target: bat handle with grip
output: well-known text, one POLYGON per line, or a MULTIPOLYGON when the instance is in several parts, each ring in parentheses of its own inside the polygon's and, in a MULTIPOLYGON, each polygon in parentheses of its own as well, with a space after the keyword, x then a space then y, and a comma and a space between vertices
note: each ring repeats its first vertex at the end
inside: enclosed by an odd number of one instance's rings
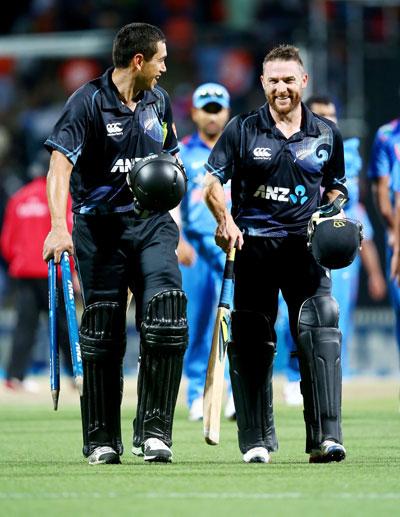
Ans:
POLYGON ((220 298, 219 302, 218 307, 224 307, 230 309, 233 291, 234 262, 235 259, 236 247, 230 250, 226 260, 223 277, 223 281, 220 298))

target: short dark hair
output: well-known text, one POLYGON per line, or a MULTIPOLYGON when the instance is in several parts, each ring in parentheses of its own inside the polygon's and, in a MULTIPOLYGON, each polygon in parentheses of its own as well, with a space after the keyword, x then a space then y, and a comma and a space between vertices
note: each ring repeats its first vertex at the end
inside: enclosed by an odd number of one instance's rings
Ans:
POLYGON ((281 44, 275 47, 267 53, 263 61, 263 67, 267 62, 279 60, 284 61, 295 61, 304 68, 303 62, 300 56, 299 49, 292 45, 285 44, 281 44))
POLYGON ((312 95, 314 96, 310 96, 305 102, 305 105, 309 108, 311 109, 312 104, 321 104, 326 106, 330 104, 334 104, 334 102, 330 96, 326 95, 312 95))
POLYGON ((113 44, 112 58, 114 66, 120 68, 127 68, 133 56, 139 53, 143 55, 146 61, 149 61, 157 51, 157 43, 166 41, 165 35, 158 27, 145 23, 130 23, 121 28, 116 35, 113 44))

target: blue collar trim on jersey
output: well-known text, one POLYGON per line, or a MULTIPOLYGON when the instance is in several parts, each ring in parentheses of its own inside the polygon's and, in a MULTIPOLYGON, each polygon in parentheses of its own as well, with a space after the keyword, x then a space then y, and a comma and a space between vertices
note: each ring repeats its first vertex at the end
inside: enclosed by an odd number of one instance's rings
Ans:
MULTIPOLYGON (((301 103, 302 109, 302 118, 301 129, 305 135, 310 136, 314 136, 316 137, 320 135, 320 131, 316 123, 315 118, 313 114, 307 107, 304 103, 301 103)), ((268 107, 268 103, 265 103, 259 110, 260 115, 259 119, 261 128, 271 133, 276 124, 270 112, 268 107)))
MULTIPOLYGON (((112 73, 114 68, 110 66, 100 78, 102 95, 102 109, 107 110, 120 110, 122 105, 120 100, 118 96, 118 92, 116 87, 112 80, 112 73)), ((158 98, 151 90, 143 91, 143 99, 140 101, 146 104, 150 104, 156 102, 158 98)))

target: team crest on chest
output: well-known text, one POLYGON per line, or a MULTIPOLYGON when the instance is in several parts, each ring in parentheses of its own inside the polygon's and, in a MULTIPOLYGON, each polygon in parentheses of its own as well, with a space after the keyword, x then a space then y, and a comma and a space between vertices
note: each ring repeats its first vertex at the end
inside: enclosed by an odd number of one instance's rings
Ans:
POLYGON ((123 130, 122 126, 120 122, 111 122, 106 124, 107 136, 118 136, 123 135, 123 130))
POLYGON ((271 150, 269 147, 256 147, 253 151, 253 158, 256 160, 271 160, 272 155, 271 150))

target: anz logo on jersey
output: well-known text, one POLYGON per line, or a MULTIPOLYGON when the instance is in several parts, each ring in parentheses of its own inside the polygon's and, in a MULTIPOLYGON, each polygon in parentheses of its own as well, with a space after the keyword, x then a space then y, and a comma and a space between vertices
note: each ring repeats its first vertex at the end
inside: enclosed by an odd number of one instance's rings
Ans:
POLYGON ((306 188, 302 185, 297 185, 294 190, 294 193, 291 193, 290 189, 285 187, 275 187, 268 185, 261 184, 258 188, 254 194, 254 197, 259 198, 281 202, 285 202, 293 204, 298 204, 303 205, 307 201, 308 197, 306 194, 306 188))
POLYGON ((136 161, 140 160, 142 158, 121 158, 116 161, 112 167, 111 172, 111 173, 115 173, 117 172, 122 173, 126 173, 132 170, 133 167, 136 161))

